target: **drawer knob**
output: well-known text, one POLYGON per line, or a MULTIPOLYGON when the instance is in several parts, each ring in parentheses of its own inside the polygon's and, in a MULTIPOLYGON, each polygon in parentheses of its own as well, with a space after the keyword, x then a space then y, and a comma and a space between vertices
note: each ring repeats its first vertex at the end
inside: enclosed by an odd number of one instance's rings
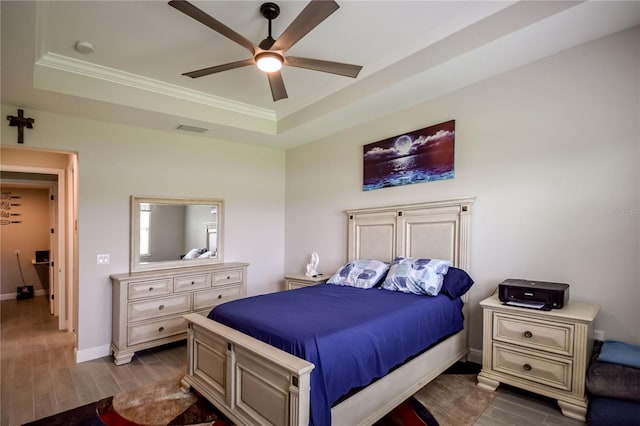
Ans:
POLYGON ((164 305, 159 305, 159 310, 162 310, 166 307, 164 305))
POLYGON ((524 337, 527 338, 531 338, 533 336, 532 332, 528 331, 525 331, 524 333, 524 337))
POLYGON ((222 297, 221 293, 219 296, 218 294, 218 299, 221 299, 222 297))
POLYGON ((159 327, 158 331, 161 332, 162 332, 164 331, 164 327, 162 326, 160 327, 159 327))
POLYGON ((527 364, 524 364, 523 367, 524 370, 527 371, 531 371, 532 369, 531 365, 527 364))
POLYGON ((154 288, 153 287, 149 287, 149 291, 153 291, 154 288))
POLYGON ((194 285, 195 283, 195 281, 193 281, 192 280, 191 285, 194 285))
POLYGON ((227 280, 231 279, 231 277, 229 276, 227 276, 227 280))

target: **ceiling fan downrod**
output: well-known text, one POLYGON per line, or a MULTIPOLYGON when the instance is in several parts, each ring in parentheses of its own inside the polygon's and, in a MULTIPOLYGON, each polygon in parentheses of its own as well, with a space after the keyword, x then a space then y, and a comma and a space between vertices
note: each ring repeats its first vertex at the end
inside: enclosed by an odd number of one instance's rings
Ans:
POLYGON ((272 36, 272 20, 278 17, 280 13, 280 9, 278 5, 272 2, 268 2, 261 5, 260 10, 262 16, 268 20, 268 35, 259 45, 260 48, 264 50, 268 50, 272 47, 275 42, 272 36))

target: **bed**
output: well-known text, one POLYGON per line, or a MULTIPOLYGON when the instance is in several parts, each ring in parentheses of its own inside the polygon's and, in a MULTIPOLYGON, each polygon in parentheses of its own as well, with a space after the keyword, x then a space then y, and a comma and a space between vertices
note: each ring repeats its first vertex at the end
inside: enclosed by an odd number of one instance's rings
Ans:
MULTIPOLYGON (((192 387, 207 398, 238 425, 309 425, 310 409, 314 405, 313 425, 368 425, 373 423, 459 360, 464 360, 468 352, 466 320, 469 316, 466 293, 461 299, 442 294, 436 297, 418 296, 397 293, 391 297, 399 305, 406 305, 408 311, 414 304, 442 302, 442 308, 428 307, 429 311, 448 307, 459 313, 459 321, 445 321, 444 330, 433 336, 415 331, 396 342, 416 344, 402 353, 393 353, 382 356, 389 358, 371 371, 369 367, 352 373, 368 385, 337 398, 343 390, 324 392, 327 413, 317 404, 317 389, 327 385, 317 377, 339 382, 352 368, 341 372, 327 360, 331 357, 347 356, 343 350, 335 351, 330 348, 352 346, 360 350, 352 359, 366 358, 368 353, 363 348, 377 343, 353 343, 354 335, 368 335, 380 340, 402 335, 397 328, 386 331, 378 324, 368 332, 349 333, 345 331, 357 325, 344 325, 333 320, 347 315, 330 315, 327 320, 316 316, 326 309, 312 309, 308 306, 332 306, 333 312, 344 311, 346 300, 362 299, 372 322, 382 315, 390 299, 380 302, 376 298, 382 293, 396 293, 377 289, 370 290, 321 284, 316 286, 246 299, 244 304, 224 304, 212 312, 215 322, 196 314, 186 316, 189 323, 188 344, 188 371, 182 382, 185 388, 192 387), (250 313, 280 297, 292 306, 307 306, 306 313, 312 323, 324 323, 339 337, 326 345, 319 344, 307 354, 297 341, 278 342, 271 329, 259 331, 250 313), (237 320, 224 311, 243 311, 237 320), (326 303, 327 297, 334 302, 326 303)), ((364 259, 392 260, 397 256, 448 259, 459 269, 469 269, 470 210, 473 198, 464 198, 434 202, 347 211, 348 229, 347 260, 364 259)), ((304 321, 293 314, 279 318, 281 326, 297 330, 304 321)), ((261 311, 259 315, 277 315, 261 311)))

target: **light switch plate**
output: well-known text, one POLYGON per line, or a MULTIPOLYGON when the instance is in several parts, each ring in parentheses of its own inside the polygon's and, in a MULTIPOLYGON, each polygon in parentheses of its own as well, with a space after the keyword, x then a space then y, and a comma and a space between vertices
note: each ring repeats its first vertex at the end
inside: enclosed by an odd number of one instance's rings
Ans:
POLYGON ((102 265, 111 263, 110 262, 110 255, 108 254, 98 254, 97 257, 97 264, 102 265))

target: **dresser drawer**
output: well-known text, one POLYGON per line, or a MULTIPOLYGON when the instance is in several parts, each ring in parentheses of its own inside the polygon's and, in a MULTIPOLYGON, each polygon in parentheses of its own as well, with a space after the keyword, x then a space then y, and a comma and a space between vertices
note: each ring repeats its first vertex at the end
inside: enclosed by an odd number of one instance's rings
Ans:
POLYGON ((505 345, 493 344, 493 370, 526 380, 563 390, 571 391, 572 373, 572 360, 559 357, 547 357, 540 353, 531 351, 527 352, 521 351, 511 346, 505 345))
POLYGON ((169 278, 163 279, 131 282, 128 286, 128 299, 130 300, 172 293, 172 280, 169 278))
POLYGON ((224 285, 228 284, 241 283, 243 280, 243 273, 241 269, 231 270, 219 272, 213 272, 213 285, 224 285))
POLYGON ((198 310, 213 306, 232 300, 239 298, 241 296, 242 288, 241 286, 229 286, 227 287, 221 287, 211 290, 202 291, 194 293, 194 310, 198 310))
POLYGON ((186 334, 187 328, 187 321, 182 317, 177 317, 175 318, 170 318, 137 325, 130 325, 128 328, 128 345, 133 345, 145 342, 164 338, 177 335, 182 333, 186 334))
POLYGON ((500 342, 509 343, 558 354, 562 355, 573 356, 573 346, 574 328, 573 324, 566 324, 558 322, 548 323, 540 322, 530 318, 498 313, 494 313, 493 330, 493 339, 500 342))
POLYGON ((128 304, 128 321, 131 322, 154 318, 161 316, 172 315, 189 312, 191 307, 191 294, 181 294, 179 295, 161 298, 156 298, 128 304))
POLYGON ((200 289, 210 287, 210 274, 203 274, 201 275, 194 275, 175 277, 173 282, 174 286, 174 292, 186 291, 200 289))

